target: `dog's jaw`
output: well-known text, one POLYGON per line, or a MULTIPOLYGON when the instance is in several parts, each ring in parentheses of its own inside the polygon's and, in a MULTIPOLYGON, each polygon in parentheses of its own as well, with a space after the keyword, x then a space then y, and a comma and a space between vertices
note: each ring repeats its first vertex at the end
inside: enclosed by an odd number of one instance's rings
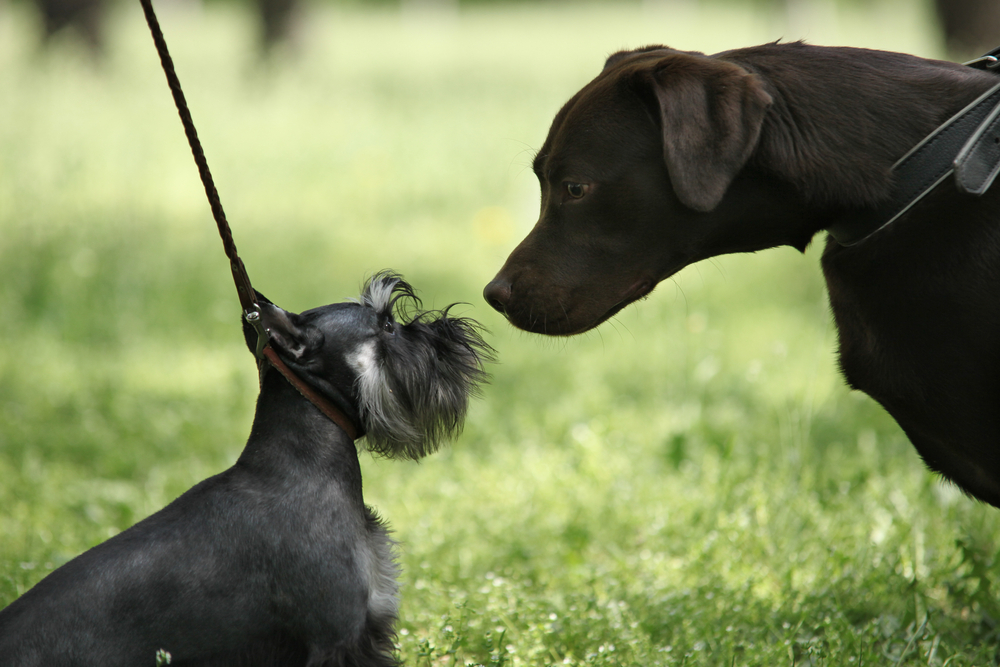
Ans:
MULTIPOLYGON (((577 326, 565 334, 556 335, 574 335, 586 332, 596 328, 616 315, 629 305, 645 298, 652 292, 656 285, 657 281, 639 277, 626 291, 623 297, 596 319, 577 326)), ((573 327, 572 321, 569 326, 573 327)))
POLYGON ((581 332, 591 329, 613 317, 627 306, 635 302, 646 298, 654 289, 657 283, 656 281, 640 278, 630 287, 623 298, 609 310, 605 314, 599 321, 583 330, 581 332))
POLYGON ((510 324, 527 332, 553 336, 572 336, 592 330, 612 318, 629 305, 645 298, 654 290, 658 281, 643 277, 635 280, 618 298, 612 297, 604 302, 613 304, 602 309, 598 300, 593 298, 573 301, 570 308, 564 304, 568 301, 555 295, 549 297, 557 302, 552 306, 542 306, 537 312, 533 310, 534 304, 525 307, 524 302, 516 297, 500 280, 500 286, 488 285, 484 293, 486 300, 505 316, 510 324), (537 316, 539 312, 547 313, 542 317, 537 316))

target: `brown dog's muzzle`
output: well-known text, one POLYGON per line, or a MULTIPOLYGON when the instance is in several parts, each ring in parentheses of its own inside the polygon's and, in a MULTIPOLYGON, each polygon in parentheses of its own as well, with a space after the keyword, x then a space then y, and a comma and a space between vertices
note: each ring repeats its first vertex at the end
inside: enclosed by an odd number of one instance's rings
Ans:
POLYGON ((593 323, 593 317, 588 314, 582 317, 581 308, 566 290, 568 286, 559 282, 545 272, 540 273, 524 267, 511 267, 508 263, 484 289, 483 295, 488 304, 502 314, 513 326, 529 332, 550 335, 570 335, 589 328, 593 323))
MULTIPOLYGON (((614 275, 611 279, 593 280, 592 276, 601 277, 596 269, 577 274, 575 265, 554 266, 554 271, 534 271, 526 267, 506 266, 484 287, 483 295, 488 304, 506 317, 509 322, 516 327, 529 332, 547 335, 564 336, 577 334, 592 329, 617 313, 626 305, 649 294, 657 283, 655 279, 633 275, 614 275)), ((583 262, 578 266, 587 267, 592 263, 583 262)))

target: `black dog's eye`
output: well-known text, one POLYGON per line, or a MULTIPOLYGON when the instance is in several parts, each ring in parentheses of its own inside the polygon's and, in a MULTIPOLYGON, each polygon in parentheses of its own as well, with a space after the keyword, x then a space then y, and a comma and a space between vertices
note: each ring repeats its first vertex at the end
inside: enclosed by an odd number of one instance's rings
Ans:
POLYGON ((565 183, 566 190, 570 197, 577 199, 583 198, 587 191, 587 187, 585 184, 570 182, 565 183))
POLYGON ((387 318, 382 324, 382 330, 389 334, 395 334, 395 324, 393 320, 387 318))

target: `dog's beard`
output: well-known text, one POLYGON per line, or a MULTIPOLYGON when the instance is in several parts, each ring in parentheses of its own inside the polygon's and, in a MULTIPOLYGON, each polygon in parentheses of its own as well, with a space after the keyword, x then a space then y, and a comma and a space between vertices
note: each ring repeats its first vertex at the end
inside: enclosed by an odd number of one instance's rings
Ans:
POLYGON ((440 311, 424 311, 412 288, 396 274, 384 272, 375 275, 366 285, 359 301, 377 312, 380 321, 393 315, 396 322, 395 339, 369 343, 356 353, 355 365, 359 370, 357 389, 368 449, 386 456, 416 459, 435 451, 442 441, 458 434, 464 424, 469 398, 487 378, 483 364, 493 359, 493 350, 482 338, 479 324, 468 318, 449 317, 448 311, 452 306, 440 311))

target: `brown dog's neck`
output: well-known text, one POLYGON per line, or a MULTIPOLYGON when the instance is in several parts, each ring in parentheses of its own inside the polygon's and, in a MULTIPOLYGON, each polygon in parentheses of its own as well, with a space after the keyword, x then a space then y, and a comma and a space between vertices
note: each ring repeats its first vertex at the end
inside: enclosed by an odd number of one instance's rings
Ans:
POLYGON ((997 76, 954 63, 927 60, 904 54, 843 47, 821 47, 797 43, 765 45, 718 54, 718 58, 738 64, 759 76, 774 101, 765 118, 760 138, 750 164, 791 184, 810 205, 826 211, 873 207, 887 199, 891 188, 891 166, 929 133, 998 81, 997 76))

